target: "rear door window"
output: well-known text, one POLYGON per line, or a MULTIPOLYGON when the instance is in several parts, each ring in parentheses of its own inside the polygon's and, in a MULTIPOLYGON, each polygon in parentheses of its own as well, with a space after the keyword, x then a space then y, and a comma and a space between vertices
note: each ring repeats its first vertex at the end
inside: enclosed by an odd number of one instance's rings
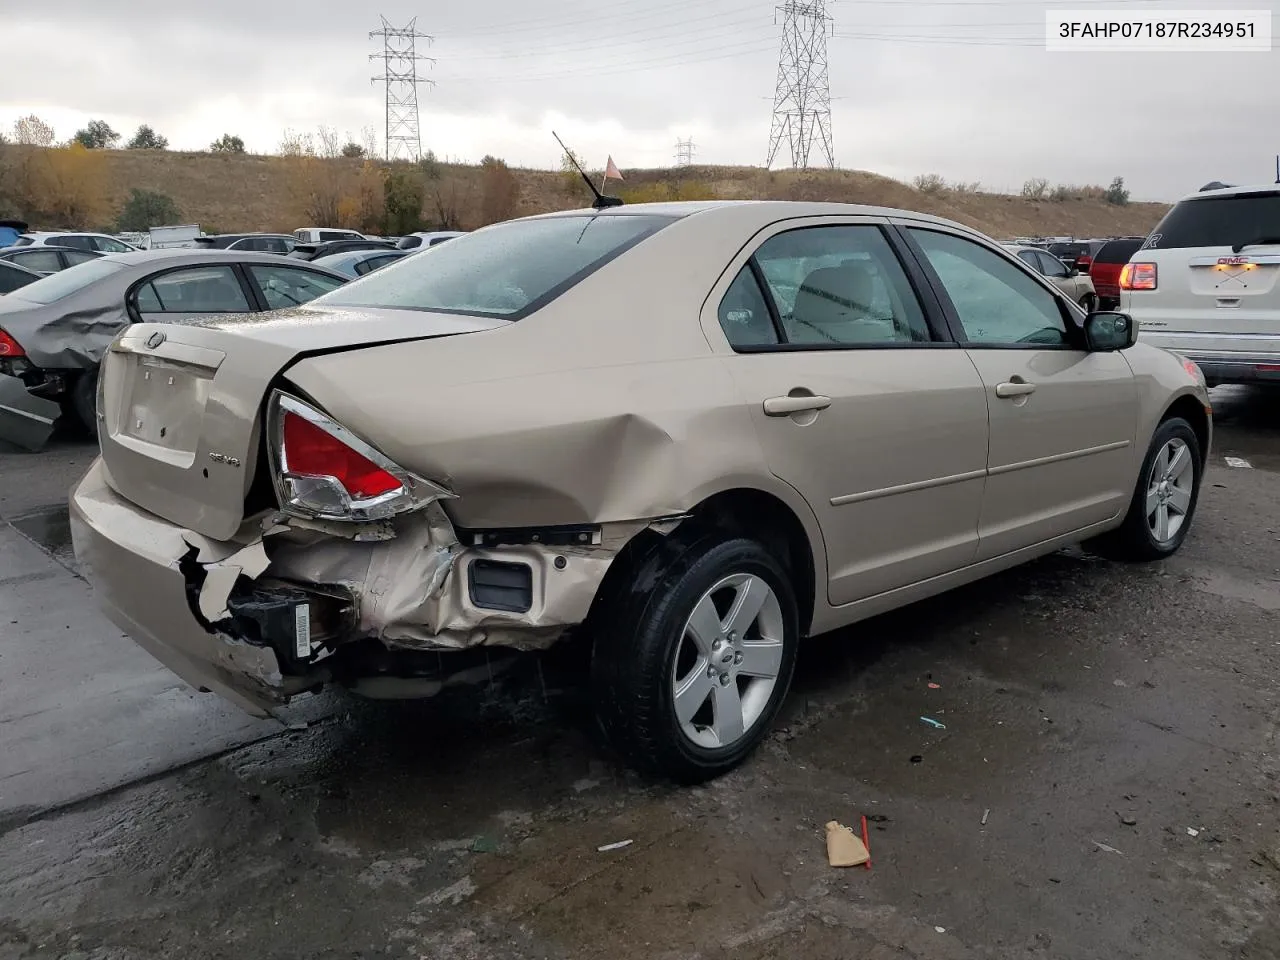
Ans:
POLYGON ((1266 241, 1280 244, 1280 190, 1255 193, 1190 199, 1177 203, 1153 231, 1143 248, 1156 250, 1181 248, 1234 246, 1266 241))
POLYGON ((14 254, 9 259, 13 262, 30 270, 38 272, 54 272, 64 269, 57 250, 41 250, 36 247, 30 250, 14 254))
POLYGON ((90 241, 95 249, 108 253, 117 253, 128 252, 132 249, 122 242, 109 237, 91 237, 93 238, 85 238, 90 241))
POLYGON ((48 245, 53 246, 59 246, 91 251, 96 249, 92 239, 86 236, 76 235, 64 235, 49 238, 48 245))
POLYGON ((789 344, 862 346, 930 341, 931 337, 924 313, 894 252, 878 226, 865 225, 808 227, 782 233, 768 239, 754 255, 776 307, 784 336, 789 344))
POLYGON ((342 285, 342 281, 314 271, 282 266, 253 264, 248 267, 250 274, 259 287, 269 310, 283 309, 307 303, 321 295, 335 290, 342 285))
POLYGON ((137 297, 138 310, 142 313, 158 312, 192 314, 217 313, 245 313, 252 309, 234 272, 229 266, 215 265, 176 270, 153 278, 149 284, 139 290, 137 297))

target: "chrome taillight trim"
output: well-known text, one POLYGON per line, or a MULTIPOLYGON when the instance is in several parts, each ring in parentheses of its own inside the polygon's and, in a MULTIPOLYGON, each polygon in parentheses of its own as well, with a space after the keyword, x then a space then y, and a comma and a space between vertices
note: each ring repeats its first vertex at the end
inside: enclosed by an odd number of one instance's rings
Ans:
POLYGON ((313 406, 277 389, 272 392, 267 408, 267 447, 273 485, 281 510, 288 514, 308 519, 363 522, 382 520, 423 508, 436 500, 456 498, 455 494, 443 486, 406 470, 369 443, 313 406), (341 504, 341 509, 326 509, 305 503, 292 491, 283 434, 284 413, 300 416, 372 462, 399 481, 400 487, 374 497, 353 498, 336 477, 319 478, 307 476, 308 481, 327 482, 341 504))

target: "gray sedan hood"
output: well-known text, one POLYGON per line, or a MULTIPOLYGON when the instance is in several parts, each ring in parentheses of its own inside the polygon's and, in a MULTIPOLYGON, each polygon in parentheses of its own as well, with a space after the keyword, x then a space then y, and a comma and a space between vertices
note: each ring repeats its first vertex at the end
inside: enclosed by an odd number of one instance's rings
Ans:
POLYGON ((0 299, 0 326, 20 344, 33 364, 45 370, 72 369, 93 369, 99 365, 111 341, 130 322, 120 297, 108 307, 76 295, 45 305, 22 299, 19 290, 0 299))

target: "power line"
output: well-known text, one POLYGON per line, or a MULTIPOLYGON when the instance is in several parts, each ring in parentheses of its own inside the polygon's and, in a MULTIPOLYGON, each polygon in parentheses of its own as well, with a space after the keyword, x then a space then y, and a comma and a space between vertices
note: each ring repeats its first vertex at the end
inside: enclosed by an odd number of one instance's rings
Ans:
POLYGON ((678 67, 772 51, 777 48, 772 44, 764 45, 749 39, 721 47, 708 48, 705 55, 691 56, 687 53, 671 56, 614 62, 599 70, 593 70, 588 66, 579 66, 573 69, 538 75, 521 75, 441 77, 441 82, 457 83, 477 83, 492 81, 506 83, 517 82, 521 83, 563 79, 607 76, 640 72, 653 69, 678 67))
POLYGON ((589 37, 581 37, 551 44, 540 44, 533 50, 526 45, 481 53, 466 53, 461 56, 468 62, 479 60, 527 59, 555 56, 566 53, 587 52, 620 47, 643 46, 658 41, 664 41, 664 47, 682 44, 706 45, 708 39, 700 33, 705 27, 694 26, 701 21, 714 20, 718 39, 725 39, 727 35, 755 26, 762 40, 766 38, 764 32, 770 28, 757 17, 725 22, 718 14, 705 17, 698 17, 675 24, 669 23, 660 26, 625 31, 615 35, 596 33, 589 37))
POLYGON ((435 62, 430 58, 416 52, 417 39, 425 39, 430 45, 432 37, 416 31, 416 18, 410 20, 407 26, 400 28, 392 27, 385 17, 381 17, 382 30, 369 32, 370 39, 379 38, 383 39, 383 52, 369 55, 370 60, 383 60, 383 75, 371 79, 385 84, 385 155, 387 160, 401 158, 417 161, 421 156, 421 143, 418 101, 418 84, 434 84, 430 79, 417 77, 417 66, 419 61, 435 62))
POLYGON ((835 167, 831 127, 831 111, 827 51, 827 37, 831 18, 826 14, 825 0, 789 0, 777 10, 784 18, 772 123, 766 168, 771 167, 784 140, 789 144, 792 168, 807 169, 812 145, 816 135, 830 169, 835 167))

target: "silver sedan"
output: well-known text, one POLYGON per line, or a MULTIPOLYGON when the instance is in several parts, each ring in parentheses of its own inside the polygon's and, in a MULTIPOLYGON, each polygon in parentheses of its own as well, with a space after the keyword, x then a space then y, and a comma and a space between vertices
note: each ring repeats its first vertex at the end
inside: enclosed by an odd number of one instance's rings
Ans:
POLYGON ((75 266, 28 285, 0 300, 0 438, 29 447, 42 446, 61 412, 71 412, 92 431, 96 428, 95 399, 96 372, 110 342, 125 327, 136 322, 170 322, 198 316, 254 313, 299 306, 344 284, 347 278, 331 270, 270 254, 239 251, 167 249, 106 256, 75 266))

